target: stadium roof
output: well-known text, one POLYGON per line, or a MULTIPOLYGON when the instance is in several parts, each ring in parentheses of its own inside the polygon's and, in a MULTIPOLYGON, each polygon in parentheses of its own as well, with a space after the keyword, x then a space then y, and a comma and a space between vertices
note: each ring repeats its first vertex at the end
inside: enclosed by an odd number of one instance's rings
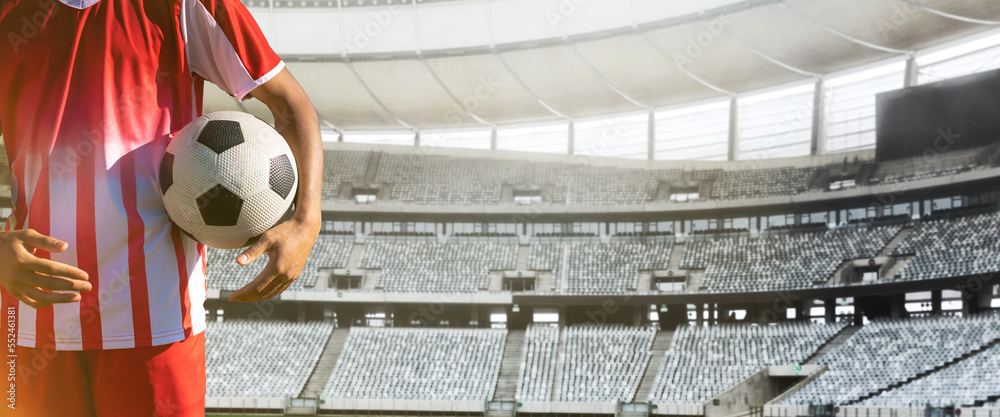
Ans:
MULTIPOLYGON (((326 128, 341 130, 469 128, 576 118, 630 111, 640 112, 775 87, 891 60, 903 61, 934 46, 989 30, 1000 23, 1000 2, 988 0, 792 0, 705 0, 701 1, 623 0, 445 0, 412 2, 397 0, 277 1, 245 1, 274 46, 309 93, 326 128)), ((238 103, 213 87, 206 95, 205 110, 245 110, 270 121, 269 113, 259 102, 238 103)))

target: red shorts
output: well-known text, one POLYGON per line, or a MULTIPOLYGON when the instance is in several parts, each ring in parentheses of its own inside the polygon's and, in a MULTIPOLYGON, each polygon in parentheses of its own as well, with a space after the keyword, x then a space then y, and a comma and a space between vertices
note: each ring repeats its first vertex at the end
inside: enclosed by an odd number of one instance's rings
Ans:
MULTIPOLYGON (((47 417, 103 417, 204 416, 204 402, 206 387, 204 332, 183 341, 161 346, 130 349, 91 351, 62 351, 17 347, 14 382, 8 377, 0 386, 4 393, 0 416, 47 417), (9 391, 13 382, 14 392, 9 391)), ((8 374, 11 363, 7 362, 3 373, 8 374)), ((5 362, 16 358, 6 357, 5 362)))

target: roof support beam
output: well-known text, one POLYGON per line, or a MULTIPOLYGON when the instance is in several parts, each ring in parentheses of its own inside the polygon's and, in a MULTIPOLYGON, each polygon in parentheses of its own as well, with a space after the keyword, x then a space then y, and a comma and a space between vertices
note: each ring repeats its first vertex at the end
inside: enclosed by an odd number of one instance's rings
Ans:
POLYGON ((793 7, 787 3, 782 3, 782 6, 795 13, 812 22, 819 27, 830 33, 849 41, 868 48, 891 53, 911 55, 913 51, 903 50, 883 46, 862 40, 834 28, 793 7))
POLYGON ((731 95, 730 100, 729 129, 727 160, 730 161, 736 161, 738 157, 739 139, 739 116, 738 101, 736 95, 731 95))
POLYGON ((722 88, 711 83, 701 78, 690 71, 681 64, 670 54, 665 51, 657 44, 649 38, 646 32, 637 32, 638 36, 651 46, 663 56, 669 60, 678 70, 697 82, 709 88, 722 94, 733 96, 735 93, 722 88))
MULTIPOLYGON (((370 96, 382 110, 386 112, 388 116, 401 125, 415 132, 419 131, 419 128, 412 126, 401 119, 384 104, 367 84, 359 74, 353 64, 347 52, 347 47, 342 49, 341 55, 344 62, 356 79, 370 96)), ((340 20, 340 31, 342 44, 346 45, 347 36, 345 30, 345 23, 342 10, 343 4, 343 0, 337 0, 338 13, 340 20)))
POLYGON ((496 57, 506 70, 525 91, 529 94, 544 108, 558 117, 571 121, 572 118, 556 110, 549 105, 529 87, 515 71, 511 67, 505 59, 502 54, 498 52, 495 46, 495 37, 493 19, 492 0, 487 0, 487 8, 490 32, 490 50, 493 56, 496 57))
POLYGON ((750 44, 727 28, 724 32, 753 53, 766 60, 772 63, 788 70, 802 75, 819 78, 821 74, 810 72, 791 65, 781 61, 767 54, 750 44))
POLYGON ((987 20, 965 17, 949 13, 920 4, 918 1, 910 0, 899 0, 902 2, 919 8, 930 13, 940 16, 959 21, 969 23, 985 25, 1000 25, 1000 21, 987 20))
POLYGON ((650 109, 651 106, 644 104, 633 98, 621 90, 615 85, 605 76, 598 69, 593 66, 591 62, 584 57, 575 44, 567 44, 567 46, 593 74, 597 77, 608 87, 617 94, 626 100, 638 107, 645 109, 650 109))
POLYGON ((810 154, 814 156, 823 154, 826 150, 826 133, 824 128, 825 124, 825 88, 823 78, 817 78, 814 91, 812 132, 811 139, 810 154))
POLYGON ((477 115, 445 85, 439 76, 429 63, 425 59, 422 50, 421 40, 418 2, 412 2, 414 25, 414 34, 417 46, 417 58, 430 74, 435 81, 457 106, 463 110, 468 116, 481 124, 492 127, 493 123, 488 122, 477 115))

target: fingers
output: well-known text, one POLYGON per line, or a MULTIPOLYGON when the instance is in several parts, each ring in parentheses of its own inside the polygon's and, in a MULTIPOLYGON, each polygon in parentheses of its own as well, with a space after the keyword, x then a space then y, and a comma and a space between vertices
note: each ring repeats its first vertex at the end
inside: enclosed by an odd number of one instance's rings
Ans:
POLYGON ((23 282, 25 282, 28 286, 50 291, 64 291, 87 292, 92 291, 92 284, 84 280, 70 279, 58 276, 47 276, 29 272, 24 272, 21 277, 23 282))
POLYGON ((76 280, 86 281, 90 278, 86 272, 78 268, 65 264, 41 258, 35 258, 24 263, 24 266, 27 270, 40 273, 47 275, 70 278, 76 280))
POLYGON ((22 242, 34 248, 53 253, 58 253, 68 249, 68 244, 67 243, 57 239, 43 235, 32 229, 27 229, 22 232, 20 238, 22 242))
POLYGON ((261 292, 277 277, 276 269, 274 265, 276 259, 272 258, 268 263, 260 274, 252 281, 230 295, 229 301, 240 302, 249 302, 263 299, 261 292))
POLYGON ((250 302, 273 298, 283 292, 296 278, 290 278, 285 274, 278 273, 278 269, 272 264, 276 261, 272 260, 254 280, 230 295, 229 301, 234 302, 250 302))
POLYGON ((29 287, 23 287, 21 292, 27 299, 33 301, 35 305, 26 301, 26 303, 34 308, 42 308, 54 304, 61 304, 81 301, 82 297, 80 293, 65 293, 49 292, 43 291, 37 288, 29 287))
POLYGON ((255 243, 248 248, 237 257, 237 263, 243 266, 247 265, 255 261, 259 257, 265 253, 269 247, 269 241, 266 236, 261 236, 256 243, 255 243))

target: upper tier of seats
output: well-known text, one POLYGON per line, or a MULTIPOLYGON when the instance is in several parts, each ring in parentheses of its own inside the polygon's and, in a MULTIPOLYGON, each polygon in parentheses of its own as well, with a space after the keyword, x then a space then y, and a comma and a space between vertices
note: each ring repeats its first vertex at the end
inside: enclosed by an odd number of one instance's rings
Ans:
MULTIPOLYGON (((818 170, 814 168, 796 168, 786 167, 779 168, 733 171, 719 171, 712 188, 711 197, 715 199, 730 199, 755 198, 782 195, 792 195, 805 192, 810 186, 818 170)), ((706 180, 707 175, 701 175, 706 180)))
POLYGON ((651 356, 650 351, 655 334, 654 328, 650 327, 641 328, 618 325, 576 325, 565 328, 562 334, 561 352, 559 352, 558 375, 559 379, 556 383, 555 401, 580 402, 606 402, 631 401, 641 381, 645 369, 651 356))
POLYGON ((843 328, 845 324, 821 325, 805 322, 801 323, 785 323, 769 326, 742 324, 729 324, 707 327, 678 327, 671 348, 667 351, 649 400, 658 403, 673 403, 692 404, 705 402, 765 367, 779 365, 799 365, 843 328))
POLYGON ((507 330, 479 329, 372 328, 355 327, 351 330, 342 353, 323 393, 322 398, 345 399, 385 399, 483 401, 492 399, 501 364, 507 330))
POLYGON ((725 200, 797 195, 807 192, 830 192, 824 180, 833 176, 852 179, 860 186, 872 184, 891 184, 957 174, 975 169, 983 169, 996 166, 999 153, 987 150, 976 153, 965 153, 929 164, 920 159, 879 163, 868 161, 801 167, 794 166, 725 170, 716 168, 692 169, 666 168, 656 169, 611 167, 586 164, 554 162, 531 162, 526 159, 510 159, 438 155, 382 153, 381 158, 368 158, 373 153, 366 151, 325 151, 324 156, 324 198, 337 198, 342 182, 362 182, 371 160, 379 160, 378 165, 369 167, 374 170, 373 182, 392 184, 390 202, 424 205, 494 205, 514 202, 502 197, 504 186, 540 186, 547 195, 547 204, 600 206, 641 204, 654 201, 667 202, 665 195, 657 195, 661 183, 672 184, 681 181, 703 181, 710 187, 700 189, 699 199, 725 200))
POLYGON ((342 182, 359 182, 363 181, 370 152, 352 151, 324 151, 323 178, 323 190, 322 194, 324 199, 337 197, 342 182))
POLYGON ((895 254, 915 254, 916 256, 905 265, 900 273, 901 279, 910 280, 928 279, 1000 272, 1000 212, 989 213, 956 218, 920 222, 895 250, 895 254))
POLYGON ((594 205, 639 204, 651 201, 655 198, 658 185, 660 181, 672 182, 682 180, 682 170, 659 170, 624 169, 552 163, 537 163, 534 184, 551 186, 552 192, 552 202, 570 205, 594 205))
POLYGON ((207 396, 216 397, 268 397, 299 396, 310 374, 309 370, 314 368, 333 329, 332 324, 316 322, 300 323, 232 320, 218 323, 209 321, 205 333, 207 396))
MULTIPOLYGON (((828 365, 828 370, 802 389, 785 400, 784 404, 844 404, 872 394, 893 384, 903 382, 921 373, 955 360, 1000 338, 1000 317, 993 315, 980 315, 967 318, 937 317, 918 319, 876 321, 862 328, 843 344, 828 354, 818 359, 818 363, 828 365)), ((905 392, 899 397, 886 397, 900 405, 908 405, 905 392)))
POLYGON ((450 292, 464 293, 487 289, 489 285, 489 271, 494 270, 512 270, 516 267, 517 245, 487 242, 460 242, 448 243, 426 242, 376 242, 367 243, 360 264, 362 268, 380 269, 378 283, 385 291, 402 292, 450 292))
POLYGON ((712 291, 743 291, 782 290, 812 287, 814 281, 826 281, 844 260, 874 257, 899 232, 899 226, 887 226, 868 228, 839 228, 820 233, 808 233, 770 237, 750 238, 746 237, 687 242, 681 264, 682 268, 705 269, 702 285, 712 291))
POLYGON ((488 159, 437 157, 439 156, 383 154, 375 181, 393 184, 393 196, 400 200, 426 205, 439 204, 496 204, 500 202, 501 185, 506 184, 524 184, 524 169, 525 161, 488 159))

